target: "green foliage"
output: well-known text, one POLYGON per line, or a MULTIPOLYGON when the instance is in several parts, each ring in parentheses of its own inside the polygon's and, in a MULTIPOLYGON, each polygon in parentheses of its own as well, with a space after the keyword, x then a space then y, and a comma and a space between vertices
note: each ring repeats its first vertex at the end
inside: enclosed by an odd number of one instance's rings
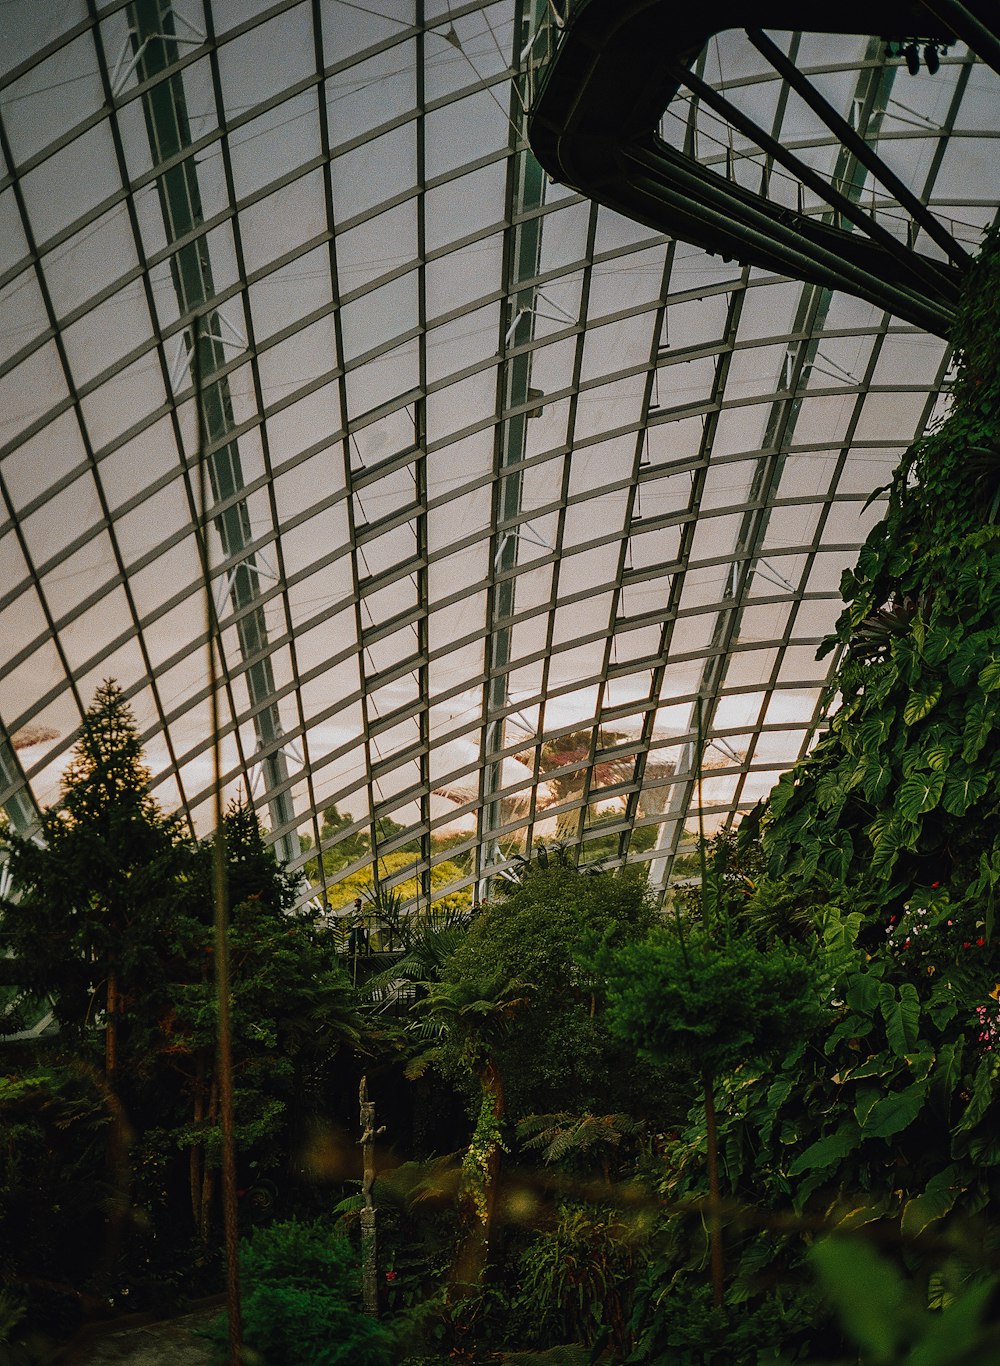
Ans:
POLYGON ((1000 281, 1000 234, 993 230, 972 275, 955 338, 960 357, 951 410, 942 426, 915 444, 892 480, 887 517, 871 533, 854 570, 845 573, 841 589, 847 605, 838 623, 836 640, 849 648, 835 683, 843 700, 828 733, 805 762, 781 779, 763 825, 771 870, 809 879, 817 870, 840 880, 855 879, 862 906, 895 908, 912 884, 948 883, 956 903, 963 897, 983 853, 992 861, 1000 848, 1000 746, 995 742, 1000 721, 1000 521, 1000 373, 995 363, 1000 281))
POLYGON ((587 874, 551 861, 547 867, 532 866, 520 887, 485 909, 444 967, 439 996, 450 995, 467 1012, 462 1018, 472 1025, 476 1001, 494 1001, 499 1008, 490 1016, 480 1015, 477 1029, 487 1029, 479 1044, 468 1028, 453 1033, 444 1062, 460 1072, 474 1062, 475 1048, 487 1047, 503 1079, 507 1105, 512 1118, 564 1109, 598 1108, 619 1096, 626 1110, 644 1090, 628 1052, 610 1036, 605 1020, 603 982, 591 959, 602 944, 619 945, 647 932, 653 915, 644 884, 608 874, 587 874))
MULTIPOLYGON (((370 868, 364 868, 348 875, 329 887, 327 897, 329 906, 335 910, 350 906, 358 897, 372 905, 374 914, 380 917, 381 909, 378 903, 393 894, 399 899, 398 904, 417 901, 420 895, 420 883, 416 876, 405 878, 390 889, 383 889, 381 882, 379 894, 374 890, 370 868)), ((431 894, 433 906, 438 912, 467 910, 471 903, 471 894, 468 889, 443 894, 441 889, 460 879, 462 874, 457 864, 450 860, 441 860, 431 869, 431 894)), ((379 858, 380 879, 400 874, 414 865, 414 853, 396 851, 379 858)), ((404 921, 409 917, 402 915, 404 921)))
MULTIPOLYGON (((391 1337, 384 1327, 360 1312, 357 1253, 345 1236, 321 1222, 303 1223, 288 1221, 257 1229, 241 1248, 240 1261, 243 1296, 244 1335, 247 1346, 259 1353, 267 1366, 385 1366, 392 1360, 391 1337)), ((224 1318, 215 1324, 209 1334, 219 1347, 218 1362, 229 1360, 224 1351, 226 1331, 224 1318)))
POLYGON ((525 1150, 540 1150, 545 1164, 570 1161, 583 1157, 589 1160, 596 1152, 605 1157, 620 1150, 623 1138, 637 1135, 644 1130, 643 1124, 628 1114, 595 1115, 589 1112, 579 1115, 561 1112, 554 1114, 528 1116, 519 1123, 517 1130, 518 1137, 525 1150))
MULTIPOLYGON (((213 1240, 220 1138, 211 847, 195 843, 151 801, 133 718, 116 684, 99 689, 64 781, 60 804, 43 815, 44 846, 6 834, 17 896, 2 908, 7 977, 37 998, 51 997, 61 1028, 60 1046, 73 1051, 69 1065, 35 1069, 0 1084, 6 1146, 0 1146, 0 1212, 12 1273, 49 1282, 72 1305, 77 1281, 96 1284, 106 1298, 114 1282, 130 1293, 149 1282, 155 1299, 195 1272, 190 1246, 197 1234, 202 1276, 213 1240), (104 1067, 98 1067, 100 1028, 104 1028, 104 1067), (131 1202, 127 1220, 115 1214, 131 1202), (165 1274, 171 1286, 152 1284, 165 1274)), ((305 1124, 331 1106, 336 1055, 346 1046, 361 1046, 361 1023, 332 939, 311 909, 295 910, 297 882, 280 868, 251 811, 237 804, 225 815, 223 835, 230 900, 229 943, 237 1147, 246 1184, 285 1164, 305 1124)))
POLYGON ((26 1314, 26 1306, 24 1301, 10 1290, 4 1287, 0 1287, 0 1345, 7 1343, 10 1339, 12 1334, 26 1314))
POLYGON ((788 1039, 809 1028, 817 1014, 816 981, 809 961, 802 952, 776 942, 763 951, 747 939, 725 939, 696 923, 659 929, 644 942, 622 947, 613 958, 608 982, 609 1018, 612 1028, 653 1061, 686 1061, 697 1069, 712 1073, 750 1058, 763 1059, 784 1050, 788 1039))
MULTIPOLYGON (((225 814, 224 827, 230 896, 229 945, 235 1096, 236 1141, 244 1157, 258 1169, 276 1166, 294 1141, 291 1129, 310 1105, 319 1106, 332 1061, 341 1048, 361 1044, 360 1024, 348 979, 339 963, 334 944, 312 908, 293 909, 295 882, 279 866, 251 810, 236 804, 225 814)), ((169 993, 162 1009, 144 1017, 143 1053, 149 1082, 167 1082, 176 1101, 170 1110, 161 1110, 168 1140, 176 1148, 201 1147, 211 1168, 217 1166, 220 1140, 215 1063, 217 1021, 214 976, 214 933, 211 915, 211 841, 196 851, 182 914, 175 919, 175 949, 169 993)))
POLYGON ((617 1213, 584 1204, 561 1204, 553 1224, 532 1240, 520 1258, 517 1277, 517 1292, 512 1308, 528 1326, 532 1342, 542 1348, 567 1343, 582 1343, 588 1346, 610 1339, 617 1360, 623 1359, 630 1345, 627 1327, 634 1258, 632 1231, 617 1213))
POLYGON ((362 1007, 380 1010, 393 1003, 414 1003, 428 983, 439 982, 446 962, 462 943, 471 922, 466 912, 451 913, 435 914, 410 928, 403 957, 382 972, 371 976, 359 989, 362 1007))
MULTIPOLYGON (((105 1135, 111 1116, 97 1069, 81 1063, 63 1062, 51 1057, 43 1064, 26 1061, 19 1074, 0 1078, 0 1281, 16 1283, 39 1277, 54 1283, 86 1283, 93 1270, 95 1248, 103 1234, 106 1205, 112 1189, 103 1170, 105 1135)), ((51 1307, 32 1316, 39 1327, 56 1327, 61 1311, 51 1307)))
POLYGON ((834 642, 846 647, 836 683, 843 702, 813 753, 779 783, 759 817, 768 876, 755 872, 742 891, 728 874, 707 879, 709 924, 722 904, 735 938, 781 958, 790 944, 814 972, 814 1010, 768 1032, 773 1046, 762 1060, 741 1000, 755 975, 733 960, 731 1005, 721 962, 664 935, 658 971, 644 989, 640 950, 622 989, 635 1042, 677 1050, 717 1069, 715 1095, 720 1173, 727 1210, 749 1211, 727 1226, 725 1314, 712 1310, 706 1283, 708 1237, 683 1211, 706 1197, 707 1124, 698 1106, 665 1144, 661 1192, 670 1209, 636 1298, 637 1361, 756 1361, 750 1343, 782 1344, 786 1360, 812 1360, 837 1350, 814 1299, 804 1260, 808 1227, 874 1228, 902 1239, 901 1265, 889 1270, 856 1246, 816 1252, 822 1279, 865 1363, 986 1360, 996 1353, 984 1316, 985 1292, 956 1267, 950 1293, 961 1310, 951 1322, 926 1288, 942 1275, 933 1240, 962 1236, 969 1262, 986 1253, 975 1218, 993 1218, 1000 1195, 1000 1142, 997 1138, 1000 949, 993 932, 1000 875, 1000 575, 1000 373, 996 364, 1000 270, 1000 234, 993 232, 976 270, 957 337, 962 354, 952 410, 944 424, 912 449, 891 486, 888 512, 842 584, 846 605, 834 642), (732 1049, 717 1051, 708 1019, 733 1025, 732 1049), (754 1329, 740 1348, 731 1336, 749 1323, 754 1329))
POLYGON ((62 781, 60 803, 43 813, 40 844, 9 831, 3 836, 18 897, 1 904, 0 945, 13 960, 4 966, 7 979, 35 998, 49 997, 63 1032, 78 1036, 105 1006, 110 975, 116 975, 120 995, 159 996, 171 956, 171 930, 184 861, 181 826, 161 813, 148 792, 149 773, 144 766, 134 718, 117 684, 107 681, 99 687, 62 781))
POLYGON ((1000 1344, 1000 1326, 989 1323, 989 1301, 996 1289, 993 1280, 978 1280, 949 1296, 943 1304, 931 1310, 903 1279, 898 1268, 860 1239, 830 1238, 819 1241, 809 1254, 815 1270, 846 1331, 859 1350, 862 1366, 976 1366, 995 1357, 1000 1344))
POLYGON ((744 1287, 731 1288, 722 1307, 713 1307, 711 1291, 704 1275, 679 1271, 665 1284, 663 1264, 654 1257, 636 1289, 633 1323, 637 1345, 628 1360, 656 1366, 763 1366, 767 1363, 805 1362, 808 1341, 830 1342, 823 1330, 827 1327, 815 1294, 803 1293, 797 1285, 769 1285, 766 1293, 748 1294, 744 1287))

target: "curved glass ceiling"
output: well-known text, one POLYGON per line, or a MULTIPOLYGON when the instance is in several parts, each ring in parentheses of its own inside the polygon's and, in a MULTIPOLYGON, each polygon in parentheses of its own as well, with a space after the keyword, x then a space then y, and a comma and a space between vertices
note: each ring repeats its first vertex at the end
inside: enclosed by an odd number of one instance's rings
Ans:
MULTIPOLYGON (((867 502, 932 415, 945 379, 945 343, 854 298, 708 256, 547 182, 523 140, 536 66, 559 37, 556 4, 365 0, 140 0, 127 4, 11 2, 0 11, 0 677, 0 803, 21 829, 54 797, 82 714, 101 678, 116 677, 131 697, 163 806, 183 809, 200 832, 210 823, 212 771, 205 579, 198 527, 200 429, 212 504, 207 553, 224 675, 222 752, 227 791, 249 790, 281 851, 337 906, 337 881, 367 868, 376 847, 381 877, 423 904, 452 886, 473 893, 534 842, 583 841, 582 859, 647 861, 660 884, 697 823, 695 700, 702 697, 707 741, 701 799, 709 829, 753 804, 808 746, 821 719, 827 666, 814 653, 839 613, 838 579, 882 509, 867 502)), ((773 33, 771 37, 960 240, 973 249, 1000 202, 996 122, 1000 80, 958 45, 916 78, 875 39, 773 33)), ((889 227, 902 216, 744 37, 727 33, 705 51, 698 72, 802 158, 866 200, 889 227)), ((767 163, 684 90, 664 114, 663 135, 739 177, 767 163)))

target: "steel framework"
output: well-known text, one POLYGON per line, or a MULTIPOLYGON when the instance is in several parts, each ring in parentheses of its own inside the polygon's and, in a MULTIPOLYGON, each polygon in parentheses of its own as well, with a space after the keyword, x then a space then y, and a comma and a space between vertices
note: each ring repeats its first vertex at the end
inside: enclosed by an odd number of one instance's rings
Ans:
POLYGON ((743 205, 763 190, 815 253, 847 238, 867 269, 883 249, 893 295, 763 259, 729 262, 548 178, 527 144, 529 121, 549 118, 557 71, 593 7, 546 0, 244 0, 78 0, 57 10, 16 0, 0 14, 0 802, 22 831, 53 800, 84 709, 101 677, 120 680, 140 723, 159 799, 204 830, 211 808, 204 595, 196 494, 199 414, 210 439, 214 540, 208 557, 225 678, 223 752, 227 792, 247 791, 310 895, 338 906, 371 880, 422 907, 445 895, 479 896, 537 843, 561 838, 604 866, 645 863, 658 884, 679 870, 694 824, 698 768, 709 827, 736 819, 809 745, 824 715, 828 669, 814 654, 839 613, 839 580, 880 511, 866 503, 943 400, 949 356, 939 336, 963 260, 997 212, 997 75, 973 5, 934 4, 935 31, 957 35, 934 73, 906 75, 907 57, 872 35, 726 32, 677 45, 676 90, 655 116, 659 155, 743 205), (869 245, 843 227, 863 214, 876 228, 869 245), (695 706, 703 707, 706 753, 696 753, 695 706))

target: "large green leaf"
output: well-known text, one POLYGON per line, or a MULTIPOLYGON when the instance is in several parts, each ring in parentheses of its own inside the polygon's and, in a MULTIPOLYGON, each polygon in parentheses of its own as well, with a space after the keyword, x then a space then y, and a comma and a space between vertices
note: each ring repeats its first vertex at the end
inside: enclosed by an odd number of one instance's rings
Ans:
POLYGON ((939 681, 929 685, 914 689, 908 698, 903 711, 903 720, 908 727, 923 719, 930 713, 940 698, 943 684, 939 681))
POLYGON ((958 641, 958 636, 954 626, 937 625, 928 634, 925 641, 923 651, 924 657, 931 666, 938 666, 945 658, 954 654, 958 641))
POLYGON ((852 977, 846 989, 845 1000, 851 1009, 859 1012, 870 1013, 878 1006, 880 981, 870 972, 860 972, 852 977))
POLYGON ((900 1062, 885 1051, 870 1055, 861 1063, 850 1071, 844 1079, 856 1080, 868 1078, 881 1078, 898 1072, 900 1068, 900 1062))
POLYGON ((797 1175, 809 1170, 816 1169, 820 1170, 831 1166, 856 1148, 862 1140, 862 1134, 853 1119, 849 1120, 845 1119, 834 1133, 818 1140, 805 1149, 792 1163, 789 1168, 789 1175, 797 1175))
POLYGON ((846 1330, 862 1350, 866 1360, 877 1366, 895 1361, 905 1327, 903 1283, 897 1270, 861 1239, 829 1238, 817 1243, 810 1252, 810 1259, 815 1266, 824 1290, 835 1306, 846 1330))
POLYGON ((984 773, 968 773, 963 776, 948 777, 944 785, 942 805, 950 815, 962 816, 987 793, 990 778, 984 773))
POLYGON ((962 1117, 954 1127, 954 1133, 961 1134, 970 1131, 984 1118, 993 1096, 993 1065, 989 1058, 984 1057, 979 1062, 970 1097, 962 1117))
POLYGON ((837 771, 825 773, 818 781, 815 787, 815 799, 821 810, 829 810, 842 807, 846 796, 846 792, 842 775, 837 771))
POLYGON ((985 692, 990 692, 1000 688, 1000 658, 993 656, 985 665, 981 671, 978 680, 979 687, 985 692))
POLYGON ((942 1089, 945 1096, 950 1096, 961 1079, 962 1073, 961 1064, 965 1046, 965 1040, 960 1038, 941 1045, 936 1057, 933 1078, 934 1085, 942 1089))
POLYGON ((920 1004, 916 990, 912 983, 906 982, 900 986, 898 994, 890 984, 884 982, 879 989, 879 1004, 886 1027, 886 1035, 891 1049, 899 1058, 913 1053, 916 1047, 920 1012, 920 1004))
POLYGON ((901 814, 909 820, 915 820, 918 816, 934 809, 940 801, 945 784, 945 772, 934 772, 913 774, 903 782, 899 789, 896 805, 901 814))
POLYGON ((920 825, 898 813, 888 818, 878 817, 867 828, 866 832, 873 843, 873 852, 869 870, 888 877, 900 851, 915 849, 920 832, 920 825))
POLYGON ((871 1113, 883 1098, 881 1088, 876 1085, 868 1085, 857 1088, 854 1112, 860 1128, 867 1134, 867 1126, 871 1113))
POLYGON ((893 642, 891 648, 891 657, 896 666, 899 676, 909 687, 916 690, 924 672, 924 665, 920 655, 918 643, 912 636, 897 637, 893 642))
POLYGON ((985 700, 975 700, 968 709, 963 734, 962 758, 968 763, 974 763, 992 732, 996 718, 994 704, 985 700))
POLYGON ((952 758, 953 749, 941 742, 936 742, 928 747, 924 753, 923 758, 929 768, 933 771, 946 771, 952 758))
POLYGON ((907 1128, 916 1117, 923 1105, 927 1092, 927 1084, 918 1081, 901 1091, 892 1093, 879 1099, 870 1109, 862 1126, 865 1137, 888 1137, 907 1128))
POLYGON ((907 1201, 903 1209, 901 1227, 903 1234, 909 1237, 915 1237, 921 1233, 932 1223, 949 1213, 959 1196, 967 1187, 962 1181, 962 1173, 968 1170, 953 1162, 930 1179, 923 1194, 907 1201))
POLYGON ((952 1366, 956 1363, 984 1363, 993 1357, 996 1341, 994 1337, 991 1344, 982 1341, 981 1328, 991 1298, 995 1292, 995 1284, 991 1279, 974 1285, 953 1302, 947 1305, 940 1314, 931 1317, 925 1334, 908 1357, 908 1366, 952 1366))
POLYGON ((877 756, 883 743, 889 736, 892 726, 892 717, 883 711, 875 715, 869 716, 859 724, 858 729, 864 751, 870 756, 877 756))
POLYGON ((769 800, 769 805, 772 816, 776 818, 782 815, 795 793, 795 776, 792 771, 788 771, 781 777, 771 793, 769 800))
POLYGON ((979 668, 983 653, 983 633, 978 633, 963 640, 957 647, 947 666, 949 678, 955 684, 960 686, 966 682, 973 670, 979 668))
POLYGON ((887 759, 879 756, 867 759, 862 786, 862 790, 866 799, 873 804, 877 804, 882 798, 885 793, 891 778, 891 766, 887 759))

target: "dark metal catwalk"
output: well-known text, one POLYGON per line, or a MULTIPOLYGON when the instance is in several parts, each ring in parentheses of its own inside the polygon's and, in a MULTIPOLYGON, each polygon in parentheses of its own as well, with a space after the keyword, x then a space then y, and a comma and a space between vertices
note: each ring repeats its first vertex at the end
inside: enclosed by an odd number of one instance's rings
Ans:
POLYGON ((820 32, 882 35, 935 66, 940 48, 953 43, 957 34, 996 66, 998 11, 981 0, 967 6, 943 0, 927 5, 911 0, 853 1, 807 15, 791 0, 763 0, 755 6, 716 0, 692 15, 663 0, 580 0, 571 6, 560 40, 539 79, 539 91, 529 119, 529 140, 541 164, 556 179, 645 224, 723 256, 830 288, 848 291, 945 338, 950 332, 969 254, 860 135, 761 28, 793 29, 806 20, 820 32), (897 236, 845 186, 828 180, 759 125, 727 95, 690 70, 709 41, 727 28, 742 27, 751 15, 756 22, 746 35, 781 77, 910 216, 904 237, 897 236), (667 145, 657 132, 665 110, 683 86, 759 149, 765 159, 756 192, 735 180, 732 155, 727 156, 724 174, 702 165, 691 146, 682 150, 667 145), (797 210, 769 197, 771 170, 778 166, 820 199, 820 212, 803 213, 801 190, 797 210), (920 232, 944 255, 942 260, 914 247, 920 232))

